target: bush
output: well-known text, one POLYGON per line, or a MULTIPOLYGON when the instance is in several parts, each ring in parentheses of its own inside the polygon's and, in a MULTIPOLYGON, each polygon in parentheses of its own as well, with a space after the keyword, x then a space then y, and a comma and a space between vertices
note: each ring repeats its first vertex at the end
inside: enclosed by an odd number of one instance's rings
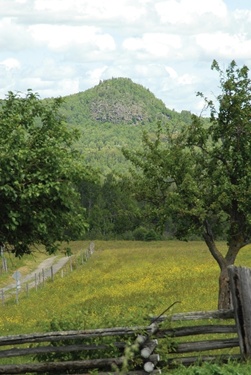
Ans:
POLYGON ((139 227, 135 229, 133 233, 134 240, 141 241, 156 241, 161 239, 161 237, 154 229, 150 229, 150 230, 143 227, 139 227))
POLYGON ((145 241, 155 241, 160 240, 160 236, 152 229, 148 231, 145 236, 145 241))
POLYGON ((145 241, 146 236, 147 232, 148 232, 146 228, 142 227, 139 227, 135 229, 133 233, 134 240, 141 241, 145 241))

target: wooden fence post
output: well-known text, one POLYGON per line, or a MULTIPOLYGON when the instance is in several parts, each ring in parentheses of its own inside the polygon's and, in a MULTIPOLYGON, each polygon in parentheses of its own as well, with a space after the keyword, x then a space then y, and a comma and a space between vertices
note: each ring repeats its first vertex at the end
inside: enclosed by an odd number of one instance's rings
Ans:
POLYGON ((239 340, 241 354, 244 359, 251 359, 251 269, 246 267, 228 266, 228 272, 230 280, 230 285, 232 297, 235 318, 239 340))
POLYGON ((42 281, 44 287, 45 281, 45 272, 43 268, 42 271, 42 281))
POLYGON ((95 243, 92 241, 89 246, 89 251, 91 256, 94 252, 95 246, 95 243))
POLYGON ((54 273, 53 266, 51 266, 51 280, 54 281, 54 273))

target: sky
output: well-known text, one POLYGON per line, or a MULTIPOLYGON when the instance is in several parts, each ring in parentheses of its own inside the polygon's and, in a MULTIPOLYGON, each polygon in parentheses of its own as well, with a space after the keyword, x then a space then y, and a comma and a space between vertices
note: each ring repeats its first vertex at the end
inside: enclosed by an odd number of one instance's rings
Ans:
POLYGON ((116 77, 126 77, 150 90, 155 96, 163 101, 167 108, 178 111, 187 110, 197 114, 201 113, 204 105, 202 99, 196 96, 197 91, 203 92, 205 96, 215 98, 219 89, 219 77, 217 72, 210 69, 214 58, 224 70, 233 59, 240 66, 246 65, 251 69, 251 0, 0 0, 0 98, 5 98, 9 91, 18 92, 25 92, 30 89, 39 94, 41 98, 65 96, 87 90, 97 85, 100 81, 116 77))

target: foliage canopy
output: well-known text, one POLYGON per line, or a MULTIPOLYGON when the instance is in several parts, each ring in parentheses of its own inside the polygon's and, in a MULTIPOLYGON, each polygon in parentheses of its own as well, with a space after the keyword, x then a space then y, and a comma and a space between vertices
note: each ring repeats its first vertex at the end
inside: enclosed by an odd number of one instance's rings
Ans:
POLYGON ((67 241, 80 235, 86 226, 83 209, 79 206, 79 196, 76 189, 77 183, 86 175, 78 153, 73 146, 77 139, 77 133, 68 128, 59 112, 62 99, 56 99, 49 103, 42 102, 36 94, 29 89, 25 95, 9 93, 0 110, 0 205, 1 209, 0 224, 0 243, 18 256, 31 252, 31 246, 37 244, 43 244, 48 252, 52 253, 56 248, 56 242, 67 241))

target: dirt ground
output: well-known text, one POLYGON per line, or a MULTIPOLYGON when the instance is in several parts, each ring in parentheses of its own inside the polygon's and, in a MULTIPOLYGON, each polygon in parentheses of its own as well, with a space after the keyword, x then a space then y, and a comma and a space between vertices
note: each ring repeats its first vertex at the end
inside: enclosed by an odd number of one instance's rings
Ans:
MULTIPOLYGON (((71 259, 68 256, 59 258, 59 260, 57 256, 53 256, 46 259, 42 262, 39 265, 35 270, 25 276, 20 278, 20 282, 21 284, 25 283, 26 284, 28 283, 29 288, 34 287, 35 285, 35 276, 43 273, 43 278, 44 280, 50 277, 51 277, 51 268, 53 265, 53 274, 55 274, 71 259)), ((8 291, 12 289, 16 289, 17 285, 17 284, 16 280, 14 282, 2 288, 3 292, 4 292, 8 291)), ((19 271, 21 275, 21 269, 17 270, 19 271)))

